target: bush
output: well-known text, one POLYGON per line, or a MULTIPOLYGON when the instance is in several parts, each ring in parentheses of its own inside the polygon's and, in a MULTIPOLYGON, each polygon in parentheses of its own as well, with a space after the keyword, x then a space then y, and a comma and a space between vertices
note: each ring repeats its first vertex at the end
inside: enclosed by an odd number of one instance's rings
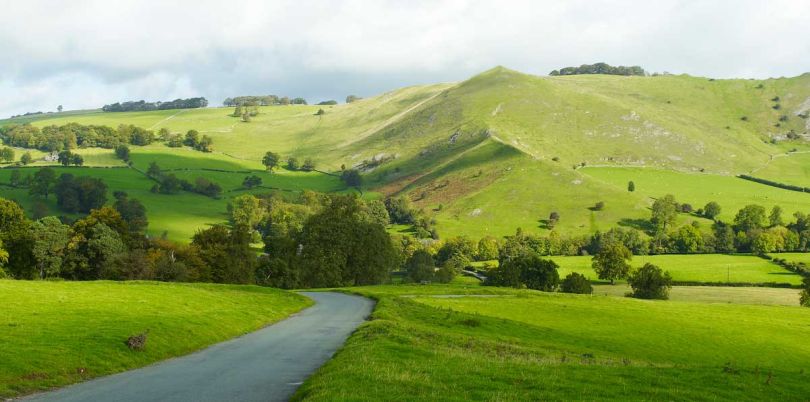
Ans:
POLYGON ((801 293, 800 298, 800 304, 805 307, 810 307, 810 276, 806 276, 803 280, 803 284, 801 293))
POLYGON ((427 281, 432 281, 435 273, 435 266, 433 258, 430 253, 424 250, 417 250, 407 261, 405 265, 408 277, 412 282, 419 283, 427 281))
POLYGON ((577 273, 571 273, 565 277, 561 284, 561 291, 565 293, 582 294, 593 294, 593 287, 588 279, 584 275, 577 273))
POLYGON ((647 262, 643 267, 631 274, 628 281, 633 290, 632 297, 643 299, 659 299, 664 300, 668 299, 669 290, 672 285, 672 279, 669 273, 664 271, 660 268, 647 262))
POLYGON ((593 210, 598 211, 600 211, 604 209, 605 205, 606 204, 602 201, 598 201, 593 207, 593 210))

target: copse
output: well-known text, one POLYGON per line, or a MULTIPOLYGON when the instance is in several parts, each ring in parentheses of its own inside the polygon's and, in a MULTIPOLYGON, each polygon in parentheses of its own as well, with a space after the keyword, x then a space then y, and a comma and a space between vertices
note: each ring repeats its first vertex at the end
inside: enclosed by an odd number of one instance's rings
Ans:
POLYGON ((159 102, 145 102, 145 100, 124 102, 104 105, 101 109, 105 112, 147 111, 160 110, 179 109, 202 108, 207 107, 208 101, 203 97, 195 97, 197 98, 177 99, 171 101, 159 102))
POLYGON ((612 66, 602 62, 592 64, 584 64, 578 67, 567 67, 549 72, 551 76, 566 75, 593 74, 599 74, 632 76, 645 76, 646 72, 639 66, 612 66))
POLYGON ((524 287, 531 289, 545 291, 554 291, 557 287, 559 283, 558 265, 554 261, 542 259, 538 254, 532 251, 524 250, 518 254, 502 260, 497 268, 491 270, 484 285, 512 287, 517 288, 524 287))

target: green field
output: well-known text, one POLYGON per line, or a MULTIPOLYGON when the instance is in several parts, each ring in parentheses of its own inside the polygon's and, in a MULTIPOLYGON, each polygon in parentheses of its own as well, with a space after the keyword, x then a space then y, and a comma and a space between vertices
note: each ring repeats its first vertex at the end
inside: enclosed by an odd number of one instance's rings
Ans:
POLYGON ((0 280, 0 345, 0 398, 42 390, 142 366, 161 360, 189 353, 218 342, 261 328, 311 304, 310 300, 298 295, 273 289, 250 286, 200 284, 177 284, 145 282, 41 282, 0 280), (149 330, 145 351, 131 352, 125 344, 127 338, 149 330))
POLYGON ((730 176, 695 173, 686 173, 654 169, 638 168, 599 168, 582 168, 583 173, 613 186, 617 189, 626 189, 628 181, 634 181, 636 194, 651 198, 658 198, 667 194, 673 194, 680 203, 691 203, 694 209, 702 208, 710 201, 718 202, 722 206, 721 220, 732 222, 738 210, 749 204, 758 204, 770 209, 777 204, 784 209, 784 216, 789 217, 796 211, 806 212, 810 203, 810 194, 786 190, 760 184, 730 176))
POLYGON ((529 291, 513 291, 512 295, 476 297, 396 297, 400 294, 431 294, 438 291, 453 295, 453 286, 402 286, 351 289, 379 299, 373 320, 361 327, 349 340, 345 348, 303 385, 294 400, 595 400, 800 400, 806 396, 810 347, 802 340, 810 335, 810 328, 800 324, 810 319, 810 310, 794 307, 672 301, 645 301, 616 297, 552 294, 529 291))
MULTIPOLYGON (((647 263, 655 264, 664 270, 669 271, 674 281, 714 283, 735 283, 768 284, 775 283, 797 285, 801 283, 801 276, 785 269, 767 260, 758 257, 747 255, 701 254, 692 255, 668 255, 634 256, 630 263, 635 269, 647 263)), ((560 266, 559 273, 561 278, 572 272, 578 272, 593 280, 597 280, 597 276, 592 267, 592 257, 586 256, 573 256, 571 257, 550 257, 560 266)))

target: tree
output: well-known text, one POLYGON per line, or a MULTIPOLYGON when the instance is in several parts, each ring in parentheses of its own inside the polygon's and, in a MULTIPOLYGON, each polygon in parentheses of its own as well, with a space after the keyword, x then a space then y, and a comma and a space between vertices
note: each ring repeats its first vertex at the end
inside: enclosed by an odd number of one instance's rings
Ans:
POLYGON ((635 190, 635 185, 633 181, 629 181, 628 183, 628 187, 627 188, 629 192, 634 192, 635 190))
POLYGON ((64 166, 68 166, 71 163, 73 154, 68 150, 65 150, 58 153, 58 162, 64 166))
POLYGON ((41 219, 32 225, 32 232, 34 241, 33 248, 33 255, 36 260, 40 279, 59 276, 65 252, 69 241, 70 227, 61 223, 58 218, 50 216, 41 219))
POLYGON ((559 221, 560 217, 560 214, 555 211, 550 213, 548 220, 548 228, 553 229, 559 221))
POLYGON ((292 289, 300 287, 299 271, 282 258, 276 258, 266 255, 262 255, 259 259, 256 271, 256 282, 258 285, 275 287, 285 289, 292 289))
POLYGON ((266 211, 262 206, 260 200, 254 196, 249 194, 245 194, 234 198, 228 205, 229 222, 235 227, 240 227, 250 232, 254 230, 259 223, 266 217, 266 211))
POLYGON ((263 165, 266 166, 267 170, 272 171, 276 167, 277 167, 281 159, 280 155, 272 151, 268 151, 265 155, 262 160, 263 165))
POLYGON ((617 242, 613 242, 602 247, 600 251, 592 258, 592 267, 600 279, 606 280, 610 280, 611 284, 615 284, 616 279, 626 278, 630 270, 630 266, 628 261, 632 259, 632 253, 627 247, 622 244, 617 242))
POLYGON ((310 158, 307 158, 301 167, 301 170, 309 172, 314 170, 316 166, 314 161, 310 158))
POLYGON ((436 257, 436 261, 438 265, 442 266, 454 256, 458 255, 464 257, 467 261, 471 261, 476 254, 477 246, 475 242, 464 236, 459 236, 448 239, 444 242, 437 252, 436 257))
POLYGON ((658 232, 666 232, 667 226, 674 224, 677 217, 677 213, 678 207, 677 203, 672 195, 667 195, 658 199, 653 203, 652 210, 651 222, 655 227, 658 232))
POLYGON ((22 179, 20 171, 17 169, 13 169, 11 172, 10 176, 9 183, 12 187, 18 187, 22 185, 22 179))
POLYGON ((189 146, 193 148, 197 147, 198 144, 200 140, 199 137, 199 132, 196 130, 191 129, 187 132, 185 137, 184 144, 184 145, 189 146))
POLYGON ((579 273, 573 272, 566 276, 563 280, 561 284, 561 291, 565 293, 584 294, 593 294, 593 287, 589 280, 583 275, 579 273))
POLYGON ((33 159, 30 152, 25 152, 21 157, 21 162, 23 165, 27 165, 31 163, 33 160, 33 159))
POLYGON ((56 180, 56 172, 51 168, 46 167, 38 170, 34 175, 29 191, 30 194, 35 197, 42 197, 47 199, 56 180))
POLYGON ((0 279, 5 279, 9 276, 8 275, 3 268, 3 267, 8 261, 9 254, 8 253, 4 248, 3 243, 1 238, 0 240, 0 279))
POLYGON ((318 111, 314 114, 317 116, 321 116, 325 114, 326 112, 322 109, 318 109, 318 111))
POLYGON ((251 238, 250 234, 238 227, 231 229, 221 225, 216 225, 198 232, 193 236, 192 243, 199 251, 200 257, 211 270, 211 280, 217 283, 252 283, 255 279, 255 268, 257 261, 254 252, 250 249, 251 238))
POLYGON ((800 296, 800 305, 806 307, 810 307, 810 276, 805 276, 802 283, 802 288, 800 296))
POLYGON ((246 176, 242 183, 242 187, 249 189, 260 186, 262 183, 262 178, 256 175, 246 176))
POLYGON ((0 160, 1 160, 8 163, 13 162, 13 161, 15 157, 15 153, 13 149, 9 147, 3 147, 0 151, 0 160))
POLYGON ((123 144, 119 145, 115 148, 115 153, 118 158, 124 161, 129 161, 130 157, 130 150, 128 146, 123 144))
POLYGON ((766 216, 766 212, 764 207, 752 204, 746 206, 737 212, 734 221, 735 229, 738 231, 747 232, 753 229, 760 229, 765 226, 766 216))
POLYGON ((117 201, 114 204, 115 211, 118 211, 122 218, 128 225, 131 232, 139 233, 146 229, 148 225, 148 220, 145 207, 138 199, 129 199, 127 193, 121 191, 117 191, 113 194, 117 201))
POLYGON ((300 165, 298 159, 294 157, 289 157, 287 160, 287 168, 294 171, 299 169, 300 165))
POLYGON ((61 104, 57 106, 57 112, 60 113, 63 111, 63 107, 61 104))
POLYGON ((348 95, 346 98, 346 103, 351 103, 361 99, 363 99, 355 95, 348 95))
POLYGON ((406 261, 405 268, 408 276, 410 280, 416 283, 428 282, 433 280, 435 273, 435 266, 433 258, 430 253, 424 250, 418 250, 406 261))
POLYGON ((352 195, 331 195, 329 204, 318 213, 311 215, 305 222, 299 237, 301 277, 303 286, 312 287, 325 287, 379 284, 388 278, 389 272, 398 265, 397 253, 384 227, 378 224, 367 222, 362 219, 360 200, 352 195))
POLYGON ((362 177, 359 171, 355 169, 350 169, 342 172, 341 177, 342 181, 349 187, 357 187, 359 188, 362 184, 362 177))
POLYGON ((162 175, 161 169, 157 164, 156 162, 152 161, 150 163, 146 172, 146 175, 152 178, 158 178, 162 175))
POLYGON ((697 253, 703 251, 705 247, 703 236, 699 228, 692 225, 684 225, 678 229, 674 236, 675 246, 680 253, 697 253))
POLYGON ((771 227, 781 226, 785 224, 784 223, 782 217, 782 208, 776 204, 772 209, 769 216, 768 220, 771 227))
POLYGON ((33 268, 37 265, 32 254, 33 239, 31 234, 30 223, 21 207, 15 202, 0 198, 0 241, 2 244, 2 248, 7 254, 7 262, 3 264, 3 270, 7 273, 16 278, 23 279, 31 279, 35 276, 33 268))
POLYGON ((560 278, 557 270, 559 266, 554 261, 543 259, 536 253, 530 253, 520 258, 508 261, 507 264, 512 263, 521 265, 521 280, 527 288, 541 291, 552 292, 557 288, 560 278))
POLYGON ((487 236, 480 239, 477 246, 476 258, 478 261, 482 261, 493 260, 498 259, 499 253, 499 242, 497 238, 491 236, 487 236))
POLYGON ((637 270, 628 278, 628 282, 633 290, 632 296, 636 298, 647 299, 668 299, 669 290, 672 285, 672 279, 669 273, 664 271, 660 268, 647 262, 643 267, 637 270))
POLYGON ((721 212, 721 207, 717 202, 711 201, 706 204, 703 209, 703 215, 705 218, 714 220, 721 212))

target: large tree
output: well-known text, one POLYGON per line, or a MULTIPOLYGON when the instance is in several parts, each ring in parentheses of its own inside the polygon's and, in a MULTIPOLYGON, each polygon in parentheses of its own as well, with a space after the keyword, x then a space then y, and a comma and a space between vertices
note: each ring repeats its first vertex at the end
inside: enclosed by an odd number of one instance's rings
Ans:
POLYGON ((265 155, 262 160, 263 165, 269 170, 271 171, 279 165, 281 159, 280 155, 272 151, 268 151, 265 155))
POLYGON ((644 299, 668 299, 668 294, 672 284, 672 279, 669 273, 664 271, 660 268, 647 262, 643 267, 637 270, 628 278, 628 282, 633 290, 633 297, 644 299))
POLYGON ((760 229, 764 227, 766 223, 766 209, 760 205, 750 204, 739 210, 735 217, 734 221, 735 229, 738 231, 746 232, 753 229, 760 229))
POLYGON ((651 221, 658 232, 666 232, 668 226, 674 224, 677 216, 678 205, 673 195, 666 195, 658 199, 653 203, 651 221))
POLYGON ((615 280, 619 279, 626 278, 630 270, 630 265, 628 261, 632 259, 632 253, 627 247, 620 243, 616 242, 611 243, 603 246, 599 252, 592 258, 592 267, 600 279, 606 280, 610 280, 611 284, 615 284, 615 280))
POLYGON ((361 214, 362 208, 362 201, 351 195, 333 195, 330 203, 320 212, 309 217, 305 223, 298 243, 301 256, 302 284, 308 287, 328 287, 379 284, 383 282, 397 265, 398 257, 390 238, 382 225, 364 220, 361 214))
POLYGON ((432 255, 425 250, 416 250, 410 258, 409 257, 405 264, 405 269, 410 280, 416 283, 420 283, 426 281, 432 281, 435 274, 435 264, 432 255))
POLYGON ((249 231, 253 231, 256 227, 266 217, 266 211, 257 197, 249 194, 245 194, 234 198, 228 205, 229 220, 232 226, 237 227, 241 227, 249 231))
POLYGON ((32 196, 41 197, 47 199, 56 180, 56 172, 51 168, 46 167, 39 170, 34 174, 29 191, 32 196))
POLYGON ((40 278, 55 277, 60 274, 61 267, 70 236, 70 227, 61 223, 57 217, 50 216, 41 219, 32 225, 32 232, 34 240, 33 249, 34 258, 36 259, 40 278))

